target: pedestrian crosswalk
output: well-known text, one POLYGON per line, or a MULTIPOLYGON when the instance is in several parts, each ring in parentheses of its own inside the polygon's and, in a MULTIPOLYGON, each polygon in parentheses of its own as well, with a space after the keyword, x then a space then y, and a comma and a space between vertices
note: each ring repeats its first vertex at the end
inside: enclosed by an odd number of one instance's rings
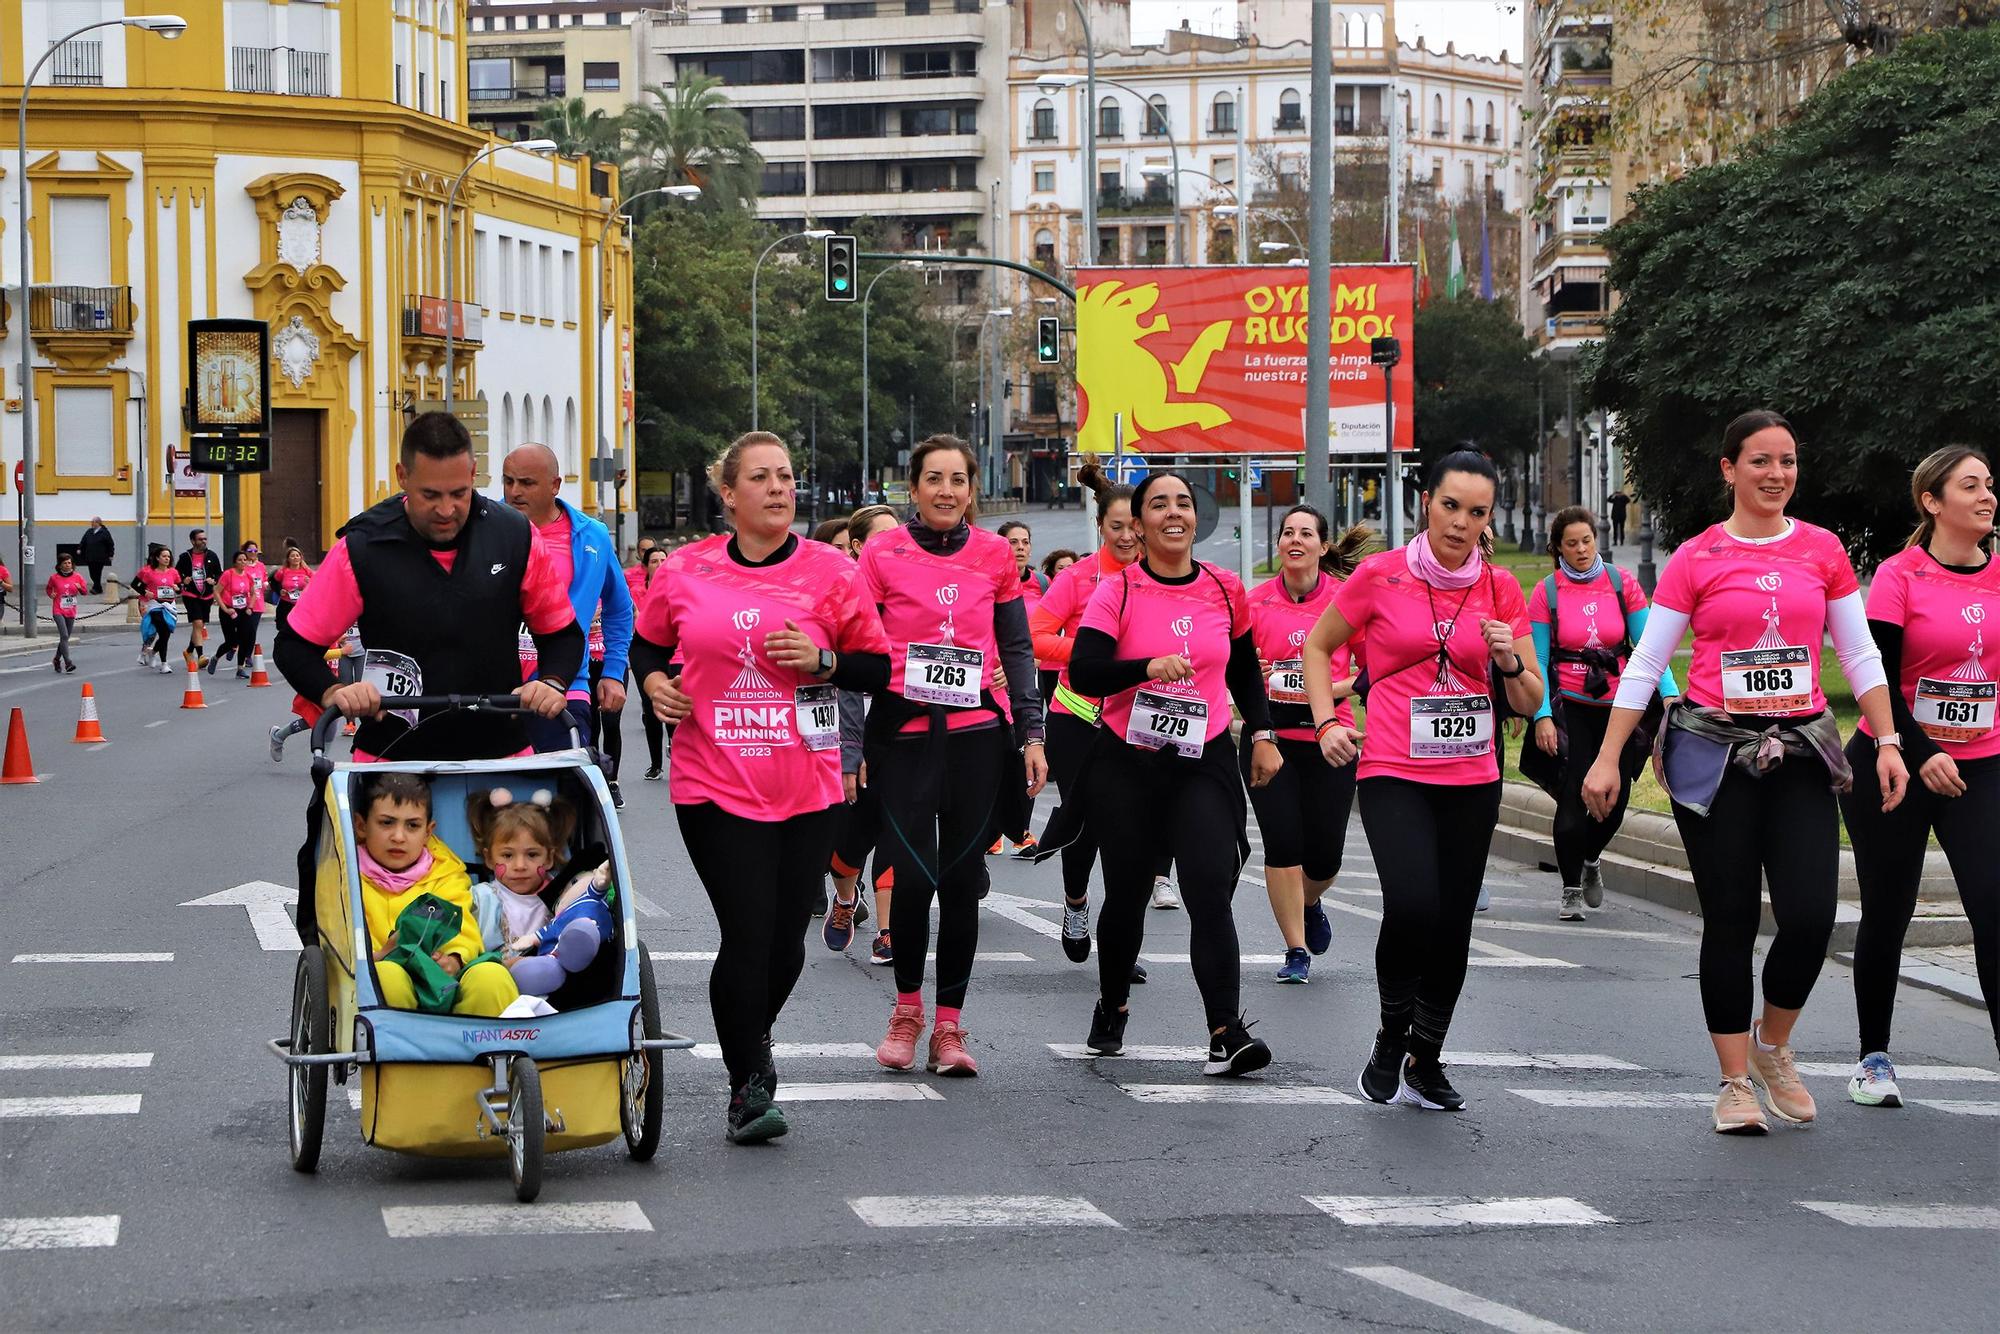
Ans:
POLYGON ((118 1244, 121 1216, 114 1215, 90 1215, 0 1218, 0 1251, 54 1250, 110 1247, 118 1244))
POLYGON ((1612 1223, 1617 1220, 1582 1202, 1568 1197, 1528 1198, 1459 1198, 1412 1196, 1306 1196, 1309 1205, 1349 1226, 1447 1227, 1452 1226, 1511 1227, 1548 1226, 1591 1226, 1612 1223))

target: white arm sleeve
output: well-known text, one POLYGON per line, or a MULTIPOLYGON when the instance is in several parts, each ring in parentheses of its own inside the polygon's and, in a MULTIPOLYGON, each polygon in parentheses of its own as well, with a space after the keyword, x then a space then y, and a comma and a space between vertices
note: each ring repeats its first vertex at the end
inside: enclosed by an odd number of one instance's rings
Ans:
POLYGON ((1888 684, 1879 649, 1868 626, 1862 593, 1856 591, 1827 604, 1827 626, 1841 666, 1856 699, 1874 687, 1888 684))
POLYGON ((1690 615, 1654 603, 1647 611, 1647 620, 1641 639, 1623 670, 1613 703, 1617 707, 1643 711, 1647 706, 1689 623, 1690 615))

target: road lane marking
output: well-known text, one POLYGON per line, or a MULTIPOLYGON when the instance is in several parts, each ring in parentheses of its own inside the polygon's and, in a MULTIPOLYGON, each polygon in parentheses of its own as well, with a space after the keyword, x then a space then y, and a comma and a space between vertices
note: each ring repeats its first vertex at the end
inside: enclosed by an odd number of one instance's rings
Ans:
POLYGON ((145 729, 150 729, 160 727, 165 725, 169 721, 165 719, 162 719, 144 724, 145 729))
POLYGON ((1818 1201, 1798 1201, 1799 1206, 1850 1226, 1882 1228, 2000 1230, 2000 1206, 1917 1205, 1873 1205, 1818 1201))
POLYGON ((0 1251, 91 1248, 116 1246, 120 1227, 120 1215, 95 1215, 0 1218, 0 1251))
POLYGON ((867 1196, 848 1199, 849 1208, 868 1226, 884 1228, 1095 1226, 1117 1228, 1120 1224, 1080 1196, 988 1196, 867 1196))
MULTIPOLYGON (((1897 1067, 1896 1076, 1898 1081, 1909 1079, 1963 1082, 2000 1083, 2000 1074, 1979 1067, 1946 1065, 1911 1065, 1897 1067)), ((1853 1066, 1844 1063, 1832 1062, 1800 1062, 1797 1067, 1799 1074, 1807 1076, 1847 1079, 1853 1074, 1853 1066)))
POLYGON ((170 952, 107 953, 26 953, 13 956, 12 963, 45 964, 146 963, 171 963, 175 956, 170 952))
POLYGON ((867 1101, 944 1101, 943 1095, 929 1085, 919 1082, 862 1081, 858 1082, 788 1083, 781 1084, 779 1102, 867 1101))
POLYGON ((1116 1056, 1104 1057, 1091 1052, 1082 1044, 1046 1044, 1049 1050, 1061 1059, 1076 1060, 1114 1059, 1162 1062, 1205 1062, 1208 1053, 1206 1048, 1165 1046, 1127 1045, 1116 1056))
POLYGON ((0 1119, 15 1119, 137 1114, 141 1109, 141 1094, 116 1094, 0 1098, 0 1119))
POLYGON ((1395 1266, 1358 1266, 1346 1268, 1345 1272, 1388 1288, 1401 1294, 1453 1312, 1472 1320, 1516 1334, 1575 1334, 1568 1328, 1395 1266))
MULTIPOLYGON (((1140 957, 1147 962, 1165 964, 1190 964, 1192 957, 1190 953, 1180 952, 1167 952, 1165 953, 1142 953, 1140 957)), ((1247 965, 1252 964, 1263 965, 1284 963, 1285 956, 1281 954, 1257 954, 1247 953, 1240 955, 1240 962, 1247 965)))
MULTIPOLYGON (((1493 943, 1475 938, 1469 941, 1469 948, 1477 957, 1468 958, 1469 966, 1504 968, 1575 968, 1579 965, 1560 959, 1528 955, 1493 943)), ((1383 915, 1380 911, 1322 898, 1321 905, 1326 908, 1380 923, 1383 915)))
POLYGON ((0 1071, 111 1069, 143 1069, 152 1066, 153 1052, 136 1052, 132 1053, 86 1053, 0 1056, 0 1071))
POLYGON ((1502 1052, 1461 1052, 1445 1051, 1441 1058, 1445 1064, 1481 1068, 1523 1068, 1543 1070, 1616 1071, 1640 1072, 1646 1068, 1617 1058, 1596 1054, 1566 1054, 1560 1053, 1526 1054, 1502 1052))
POLYGON ((1336 1089, 1306 1085, 1275 1085, 1244 1083, 1206 1083, 1201 1085, 1179 1084, 1141 1084, 1117 1085, 1121 1092, 1139 1102, 1170 1104, 1358 1105, 1361 1099, 1336 1089))
POLYGON ((1350 1226, 1396 1226, 1419 1227, 1460 1226, 1495 1227, 1554 1226, 1591 1226, 1612 1223, 1616 1220, 1570 1197, 1509 1197, 1495 1198, 1424 1196, 1304 1196, 1307 1204, 1350 1226))
POLYGON ((1912 1104, 1959 1115, 1983 1117, 2000 1117, 2000 1101, 1916 1098, 1907 1100, 1912 1104))
POLYGON ((1587 938, 1607 938, 1678 944, 1690 940, 1688 936, 1664 932, 1555 923, 1505 921, 1482 918, 1475 918, 1474 927, 1483 930, 1517 931, 1587 938))
POLYGON ((1052 939, 1061 939, 1061 927, 1039 916, 1033 909, 1055 910, 1057 906, 1043 901, 989 890, 988 896, 981 901, 981 906, 991 913, 1052 939))
POLYGON ((635 890, 634 899, 637 910, 642 915, 661 918, 668 916, 665 910, 649 897, 635 890))
POLYGON ((301 939, 285 907, 299 897, 295 888, 261 880, 254 880, 179 904, 184 908, 204 906, 217 907, 243 907, 246 911, 261 950, 296 954, 302 948, 301 939))
POLYGON ((716 951, 656 951, 650 951, 650 958, 656 962, 713 962, 717 956, 716 951))
MULTIPOLYGON (((874 1059, 875 1048, 864 1043, 829 1042, 825 1043, 795 1042, 778 1042, 771 1045, 773 1059, 874 1059)), ((722 1055, 720 1044, 714 1043, 698 1043, 692 1050, 692 1055, 699 1059, 720 1060, 722 1055)))
POLYGON ((652 1224, 635 1200, 586 1203, 552 1203, 518 1204, 496 1202, 478 1205, 384 1206, 380 1210, 388 1236, 394 1239, 469 1236, 526 1236, 653 1231, 652 1224))
POLYGON ((1714 1095, 1703 1093, 1666 1092, 1654 1093, 1590 1090, 1546 1089, 1515 1089, 1506 1091, 1545 1106, 1568 1109, 1657 1109, 1713 1104, 1714 1095))

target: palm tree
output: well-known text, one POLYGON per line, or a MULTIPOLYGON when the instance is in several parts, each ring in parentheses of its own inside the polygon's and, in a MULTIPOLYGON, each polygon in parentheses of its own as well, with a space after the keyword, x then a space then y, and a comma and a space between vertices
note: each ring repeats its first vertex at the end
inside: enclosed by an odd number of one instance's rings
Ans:
POLYGON ((619 117, 609 116, 602 109, 586 111, 584 99, 576 96, 565 101, 548 103, 538 108, 534 136, 554 140, 558 152, 566 156, 587 156, 599 161, 616 163, 623 155, 623 127, 619 117))
POLYGON ((627 149, 626 169, 632 192, 683 183, 700 187, 708 199, 725 206, 750 207, 756 195, 763 161, 751 142, 743 117, 718 90, 722 82, 717 78, 683 72, 672 89, 653 85, 644 91, 653 100, 633 105, 624 114, 627 149))

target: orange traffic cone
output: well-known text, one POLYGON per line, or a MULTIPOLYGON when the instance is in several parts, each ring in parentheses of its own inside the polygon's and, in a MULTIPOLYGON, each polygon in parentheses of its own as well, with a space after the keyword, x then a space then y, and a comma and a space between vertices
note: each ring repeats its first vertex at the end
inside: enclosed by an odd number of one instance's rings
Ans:
POLYGON ((34 770, 22 710, 16 706, 11 711, 4 757, 4 763, 0 763, 0 785, 31 784, 40 781, 34 770))
POLYGON ((272 684, 269 678, 265 659, 260 644, 254 644, 253 649, 253 658, 251 666, 251 673, 248 683, 248 687, 268 687, 272 684))
POLYGON ((206 706, 200 681, 200 674, 196 667, 190 663, 181 709, 205 709, 206 706))
POLYGON ((75 743, 102 743, 107 740, 101 729, 93 687, 88 681, 82 685, 80 716, 73 739, 75 743))

